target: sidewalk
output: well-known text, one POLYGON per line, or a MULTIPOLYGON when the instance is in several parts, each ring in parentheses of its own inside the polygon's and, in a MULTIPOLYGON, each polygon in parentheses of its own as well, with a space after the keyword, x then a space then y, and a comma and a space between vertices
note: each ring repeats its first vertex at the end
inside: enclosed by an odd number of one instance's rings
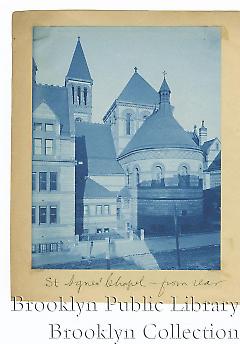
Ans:
MULTIPOLYGON (((120 239, 113 240, 110 246, 110 257, 113 258, 122 257, 138 265, 140 269, 157 269, 158 266, 153 254, 161 252, 171 251, 176 249, 176 241, 175 237, 165 236, 164 237, 148 238, 142 241, 139 239, 132 240, 120 239)), ((32 263, 34 268, 45 264, 59 264, 71 262, 78 262, 84 259, 89 259, 90 247, 90 242, 79 242, 77 246, 73 247, 70 251, 53 253, 39 254, 33 255, 32 263)), ((215 232, 213 233, 196 234, 188 235, 183 235, 179 237, 180 249, 186 249, 203 247, 216 245, 220 244, 220 232, 215 232)), ((105 241, 94 241, 94 243, 91 254, 91 259, 105 259, 106 257, 107 245, 105 241)))
MULTIPOLYGON (((198 248, 200 247, 216 245, 220 245, 220 232, 215 232, 211 233, 197 234, 193 234, 181 235, 179 238, 179 243, 180 249, 198 248)), ((166 237, 146 238, 145 240, 147 245, 151 252, 155 253, 165 251, 170 251, 176 249, 176 241, 175 237, 165 236, 166 237)))

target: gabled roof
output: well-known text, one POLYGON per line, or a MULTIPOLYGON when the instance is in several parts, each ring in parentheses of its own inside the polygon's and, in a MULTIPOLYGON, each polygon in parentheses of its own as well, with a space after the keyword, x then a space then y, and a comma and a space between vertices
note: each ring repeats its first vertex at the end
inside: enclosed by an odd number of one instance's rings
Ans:
POLYGON ((79 36, 78 38, 77 44, 72 58, 72 59, 68 72, 66 76, 66 79, 80 80, 87 81, 91 81, 92 83, 92 80, 87 63, 82 47, 80 41, 79 36))
POLYGON ((213 143, 217 138, 215 138, 204 142, 202 146, 201 145, 201 149, 202 149, 204 153, 207 153, 208 150, 213 143))
POLYGON ((117 99, 119 101, 128 102, 138 104, 147 104, 151 105, 158 104, 159 102, 159 95, 157 91, 139 75, 137 71, 136 70, 121 93, 117 99))
POLYGON ((36 107, 35 111, 34 109, 35 113, 40 113, 43 118, 46 113, 47 116, 51 115, 49 116, 56 117, 54 116, 59 117, 55 115, 55 114, 49 106, 45 101, 44 99, 42 102, 43 103, 40 103, 38 107, 36 107))
POLYGON ((217 171, 221 170, 221 152, 219 152, 208 168, 207 171, 209 172, 213 171, 217 171))
POLYGON ((172 115, 171 106, 169 103, 161 103, 159 110, 155 111, 152 115, 147 118, 128 144, 120 155, 120 157, 132 152, 145 149, 172 148, 178 148, 199 149, 199 148, 189 135, 180 125, 172 115))
POLYGON ((123 170, 119 163, 116 160, 116 154, 110 126, 104 124, 92 123, 80 122, 76 122, 76 156, 78 160, 86 161, 88 165, 88 175, 101 175, 124 174, 123 170))
POLYGON ((64 87, 44 85, 38 84, 34 84, 32 92, 32 112, 42 103, 46 103, 59 119, 62 129, 62 134, 69 134, 69 119, 68 98, 67 89, 64 87))
POLYGON ((90 178, 89 177, 85 179, 84 198, 114 198, 116 197, 116 193, 114 192, 112 192, 107 189, 90 178))

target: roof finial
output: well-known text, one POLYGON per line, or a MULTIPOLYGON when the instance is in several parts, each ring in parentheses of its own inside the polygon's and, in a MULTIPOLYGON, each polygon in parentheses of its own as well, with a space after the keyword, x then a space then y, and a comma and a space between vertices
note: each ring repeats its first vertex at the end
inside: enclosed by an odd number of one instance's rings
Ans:
POLYGON ((78 36, 78 40, 80 43, 80 36, 78 36))
POLYGON ((134 70, 136 74, 138 70, 138 69, 135 65, 134 70))
POLYGON ((167 73, 165 70, 163 72, 164 78, 164 80, 167 73))

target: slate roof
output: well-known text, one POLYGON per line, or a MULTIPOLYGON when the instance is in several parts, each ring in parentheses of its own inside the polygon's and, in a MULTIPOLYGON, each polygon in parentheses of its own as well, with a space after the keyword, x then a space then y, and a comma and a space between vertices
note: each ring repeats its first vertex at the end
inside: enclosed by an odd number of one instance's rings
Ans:
POLYGON ((70 66, 67 74, 66 79, 81 80, 88 81, 92 81, 92 80, 87 63, 79 38, 78 39, 77 44, 74 52, 70 66))
POLYGON ((128 102, 138 104, 145 104, 149 105, 158 104, 159 102, 159 95, 157 91, 138 74, 138 72, 134 72, 134 73, 121 93, 117 99, 119 101, 128 102))
POLYGON ((153 112, 153 114, 147 118, 139 129, 128 144, 120 155, 120 157, 126 154, 136 151, 144 149, 172 148, 178 148, 199 149, 199 148, 189 135, 180 125, 173 116, 170 103, 161 103, 159 110, 153 112))
POLYGON ((210 165, 207 170, 209 172, 213 171, 217 171, 221 170, 221 152, 218 153, 218 154, 210 165))
POLYGON ((191 131, 186 131, 186 132, 197 145, 199 146, 199 138, 197 134, 191 131))
POLYGON ((216 139, 216 138, 209 140, 204 142, 202 146, 201 145, 201 149, 202 149, 204 153, 207 153, 208 150, 212 144, 216 139))
POLYGON ((116 154, 110 126, 104 124, 92 123, 80 122, 76 122, 76 154, 77 160, 82 160, 87 162, 88 166, 88 175, 100 175, 125 174, 122 168, 116 159, 116 154))
POLYGON ((167 92, 171 92, 167 82, 165 78, 164 76, 164 78, 160 88, 160 92, 167 91, 167 92))
POLYGON ((38 84, 34 85, 33 84, 32 103, 32 112, 44 101, 50 108, 59 118, 62 129, 62 134, 69 134, 69 116, 68 99, 67 88, 63 87, 38 84))
POLYGON ((107 189, 95 181, 88 177, 85 181, 84 198, 95 198, 93 199, 100 198, 115 198, 116 196, 116 192, 112 192, 107 189))

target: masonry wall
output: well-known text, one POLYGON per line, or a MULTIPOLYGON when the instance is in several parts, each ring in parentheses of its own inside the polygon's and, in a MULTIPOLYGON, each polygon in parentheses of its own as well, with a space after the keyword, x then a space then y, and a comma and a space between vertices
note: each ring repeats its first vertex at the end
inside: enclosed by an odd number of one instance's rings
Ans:
POLYGON ((116 198, 93 198, 84 198, 83 205, 88 207, 88 212, 84 214, 83 221, 83 234, 95 234, 100 229, 104 234, 104 228, 105 230, 109 229, 109 231, 116 230, 117 228, 117 210, 116 212, 117 207, 116 198), (96 211, 97 206, 102 206, 102 214, 97 214, 97 209, 96 211), (108 214, 103 206, 109 206, 109 212, 108 214))
POLYGON ((131 139, 136 133, 143 123, 146 118, 152 114, 155 107, 155 105, 143 105, 127 103, 120 102, 116 101, 114 106, 112 107, 107 115, 105 123, 110 124, 116 151, 116 154, 119 155, 126 146, 131 139), (126 135, 126 118, 127 114, 131 115, 131 131, 130 135, 126 135))
POLYGON ((166 234, 173 234, 174 226, 174 216, 178 217, 181 224, 182 230, 187 232, 198 229, 202 224, 203 216, 203 192, 202 188, 203 168, 203 159, 202 152, 199 150, 164 148, 166 149, 146 150, 140 151, 129 155, 120 160, 122 167, 129 175, 129 188, 131 203, 131 225, 133 230, 144 229, 146 234, 157 233, 157 235, 166 234), (164 172, 164 186, 153 186, 152 183, 154 166, 161 166, 164 172), (187 166, 189 175, 189 186, 185 187, 179 185, 179 169, 182 165, 187 166), (139 172, 139 184, 136 186, 136 179, 133 171, 137 168, 139 172))

